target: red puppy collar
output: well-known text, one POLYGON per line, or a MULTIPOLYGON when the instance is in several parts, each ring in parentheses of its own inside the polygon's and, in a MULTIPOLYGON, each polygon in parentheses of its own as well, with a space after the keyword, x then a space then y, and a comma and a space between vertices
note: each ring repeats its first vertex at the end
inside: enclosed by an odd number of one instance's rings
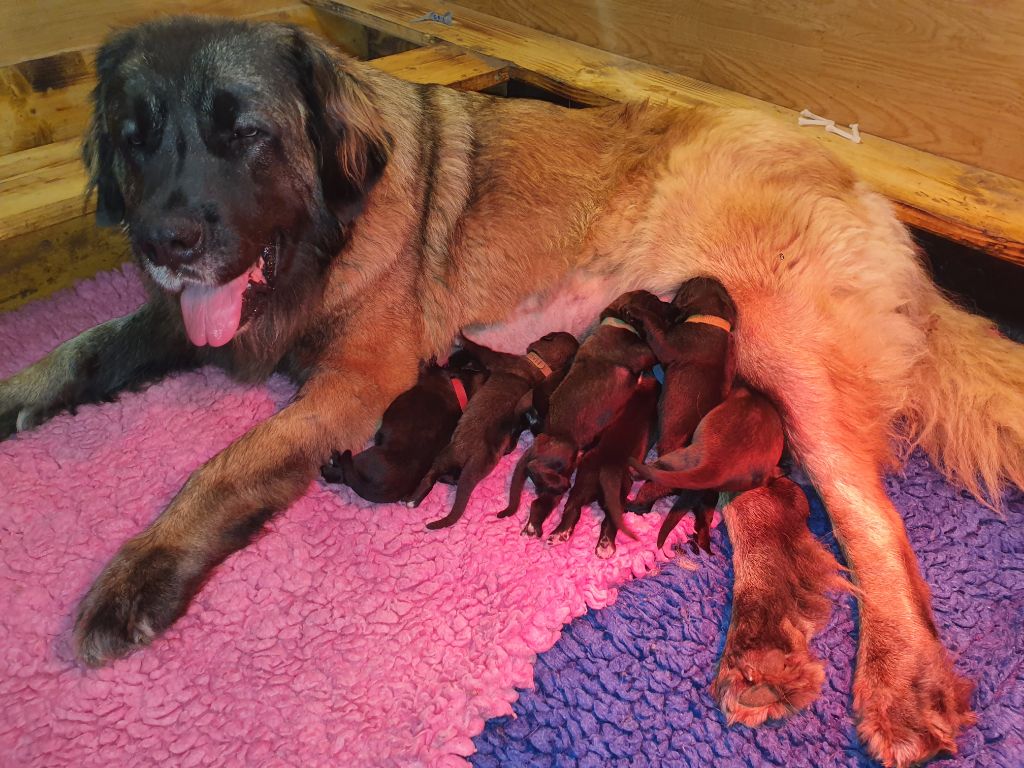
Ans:
POLYGON ((459 405, 461 411, 464 411, 468 403, 468 396, 464 384, 460 378, 452 376, 450 380, 451 385, 459 405))

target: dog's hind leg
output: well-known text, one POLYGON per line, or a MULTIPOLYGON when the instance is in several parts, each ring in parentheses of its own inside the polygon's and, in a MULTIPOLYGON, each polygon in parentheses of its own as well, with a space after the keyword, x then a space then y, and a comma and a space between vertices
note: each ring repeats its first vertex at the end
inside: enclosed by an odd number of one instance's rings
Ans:
POLYGON ((550 515, 561 499, 561 494, 540 494, 534 500, 531 506, 528 520, 522 531, 522 535, 540 538, 543 534, 543 523, 550 515))
POLYGON ((429 493, 440 478, 457 470, 458 466, 452 457, 450 449, 446 448, 435 460, 431 467, 412 493, 404 500, 407 506, 411 508, 418 507, 429 493))
POLYGON ((602 506, 606 515, 612 522, 616 529, 623 531, 630 538, 634 540, 638 538, 636 534, 624 519, 623 502, 631 483, 629 479, 628 471, 617 467, 611 467, 605 466, 600 471, 599 476, 602 506))
POLYGON ((0 440, 39 425, 63 410, 74 410, 78 405, 112 400, 121 391, 141 386, 175 370, 193 367, 199 363, 199 353, 186 339, 179 320, 173 319, 163 303, 148 302, 131 314, 99 325, 60 345, 41 360, 0 383, 0 440))
MULTIPOLYGON (((858 730, 871 753, 887 765, 910 766, 943 751, 956 751, 956 735, 975 720, 968 703, 973 685, 957 674, 940 640, 932 617, 929 588, 923 579, 901 518, 884 491, 881 474, 887 450, 887 433, 874 405, 880 398, 856 368, 846 369, 839 346, 827 354, 806 359, 802 365, 778 369, 762 383, 782 406, 791 445, 823 499, 859 591, 860 639, 854 685, 854 709, 858 717, 858 730)), ((770 346, 760 353, 772 355, 770 346)))
POLYGON ((678 495, 660 527, 657 540, 658 549, 663 548, 669 535, 688 512, 693 512, 696 518, 694 539, 710 553, 709 529, 701 533, 701 528, 709 527, 710 521, 709 515, 713 515, 717 500, 718 494, 712 491, 684 491, 678 495))
POLYGON ((463 516, 476 486, 487 476, 494 467, 494 462, 474 458, 462 468, 457 485, 456 496, 451 511, 444 517, 430 522, 425 526, 430 530, 438 530, 451 526, 463 516))
POLYGON ((655 503, 662 498, 673 493, 673 489, 669 487, 659 484, 653 481, 646 481, 641 487, 634 498, 626 503, 626 510, 638 513, 644 513, 649 512, 655 503))
POLYGON ((609 559, 616 553, 616 545, 617 527, 611 517, 606 515, 601 524, 598 541, 595 550, 596 555, 602 559, 609 559))
POLYGON ((516 465, 511 479, 509 493, 509 500, 507 506, 496 514, 497 518, 505 518, 513 515, 517 513, 520 507, 521 499, 527 476, 527 466, 532 454, 532 450, 527 450, 523 454, 516 465))
POLYGON ((352 452, 347 450, 341 453, 334 451, 329 461, 321 467, 321 475, 326 482, 337 484, 346 484, 346 478, 351 471, 352 465, 352 452))

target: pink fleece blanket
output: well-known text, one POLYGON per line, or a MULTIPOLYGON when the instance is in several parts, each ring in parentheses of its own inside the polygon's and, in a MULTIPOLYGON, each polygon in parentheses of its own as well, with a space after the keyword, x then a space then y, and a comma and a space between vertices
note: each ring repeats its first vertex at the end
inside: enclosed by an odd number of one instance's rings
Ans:
MULTIPOLYGON (((151 522, 197 466, 286 403, 294 390, 281 378, 259 387, 240 386, 218 371, 206 369, 176 376, 111 404, 84 407, 0 445, 0 766, 236 765, 241 766, 464 765, 487 718, 510 713, 516 689, 532 686, 534 655, 551 647, 571 618, 615 600, 615 584, 652 570, 665 555, 654 550, 657 517, 632 518, 640 543, 620 537, 618 556, 604 562, 593 556, 598 517, 586 515, 571 543, 554 548, 518 534, 523 521, 496 521, 516 453, 479 488, 463 522, 443 532, 426 532, 422 525, 447 511, 452 489, 438 485, 420 510, 366 503, 347 491, 315 483, 298 503, 268 526, 268 534, 221 566, 184 617, 150 648, 95 672, 76 663, 69 644, 75 604, 121 542, 151 522)), ((100 321, 132 310, 144 297, 136 272, 129 266, 0 318, 0 377, 10 375, 74 334, 100 321)))

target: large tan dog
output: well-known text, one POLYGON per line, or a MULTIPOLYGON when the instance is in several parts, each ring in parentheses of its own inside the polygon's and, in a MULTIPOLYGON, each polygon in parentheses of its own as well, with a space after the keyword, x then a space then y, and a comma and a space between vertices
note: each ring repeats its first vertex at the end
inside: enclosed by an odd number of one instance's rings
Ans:
POLYGON ((82 601, 76 627, 77 652, 93 665, 145 645, 178 617, 213 566, 245 543, 264 521, 303 493, 332 449, 360 448, 390 401, 415 381, 418 360, 447 351, 456 332, 465 327, 480 340, 518 350, 548 329, 583 330, 609 301, 630 288, 670 293, 684 278, 704 274, 723 282, 737 303, 737 371, 780 406, 790 443, 822 494, 861 592, 861 638, 854 693, 860 732, 872 753, 888 764, 907 765, 954 746, 957 733, 969 721, 968 684, 957 677, 936 633, 928 593, 900 520, 879 479, 897 447, 919 442, 947 472, 974 490, 1024 482, 1024 353, 981 320, 956 308, 938 293, 889 205, 827 152, 757 114, 628 106, 578 111, 403 83, 352 61, 331 59, 318 44, 291 27, 177 19, 130 30, 112 39, 101 51, 95 116, 86 148, 102 222, 125 224, 151 285, 151 300, 135 313, 94 328, 0 385, 0 435, 31 427, 63 408, 105 397, 174 369, 214 362, 250 379, 283 369, 303 384, 297 400, 202 466, 150 527, 125 544, 82 601))

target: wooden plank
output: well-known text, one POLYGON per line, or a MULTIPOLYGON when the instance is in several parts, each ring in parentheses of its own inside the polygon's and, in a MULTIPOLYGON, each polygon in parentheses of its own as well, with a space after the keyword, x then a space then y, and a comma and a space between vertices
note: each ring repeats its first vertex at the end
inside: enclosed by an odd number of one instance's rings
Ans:
POLYGON ((993 1, 920 0, 843 2, 814 2, 810 0, 714 0, 459 0, 463 6, 544 32, 672 70, 728 89, 797 110, 805 107, 845 124, 856 122, 877 136, 1024 180, 1024 155, 1018 144, 1024 125, 1024 15, 1019 4, 993 1))
MULTIPOLYGON (((91 46, 39 59, 24 61, 0 68, 0 155, 82 136, 87 124, 91 108, 89 95, 96 82, 93 61, 97 47, 91 46)), ((296 24, 320 33, 321 27, 315 11, 307 6, 297 5, 251 16, 252 20, 273 21, 296 24)))
POLYGON ((92 200, 87 205, 83 196, 86 188, 87 177, 80 158, 80 142, 75 138, 25 150, 0 157, 0 242, 76 217, 93 210, 92 200))
POLYGON ((441 84, 464 90, 478 91, 505 82, 510 78, 508 68, 504 63, 491 61, 449 45, 433 45, 370 61, 370 64, 384 72, 408 81, 421 84, 441 84))
MULTIPOLYGON (((793 111, 672 72, 526 28, 451 3, 444 7, 453 13, 454 25, 412 21, 435 8, 425 1, 350 0, 343 3, 330 0, 306 0, 312 5, 335 13, 341 17, 423 45, 448 42, 474 52, 510 62, 523 69, 614 101, 648 97, 657 102, 686 106, 702 104, 757 109, 795 125, 796 116, 793 111)), ((859 146, 817 130, 807 129, 812 139, 825 144, 859 173, 862 178, 896 202, 905 220, 933 233, 1024 265, 1024 182, 866 134, 859 146)))
POLYGON ((76 282, 102 271, 113 268, 131 259, 127 240, 121 230, 114 228, 101 229, 96 227, 92 216, 79 216, 74 218, 3 242, 0 246, 0 312, 14 309, 30 301, 71 286, 76 282))

